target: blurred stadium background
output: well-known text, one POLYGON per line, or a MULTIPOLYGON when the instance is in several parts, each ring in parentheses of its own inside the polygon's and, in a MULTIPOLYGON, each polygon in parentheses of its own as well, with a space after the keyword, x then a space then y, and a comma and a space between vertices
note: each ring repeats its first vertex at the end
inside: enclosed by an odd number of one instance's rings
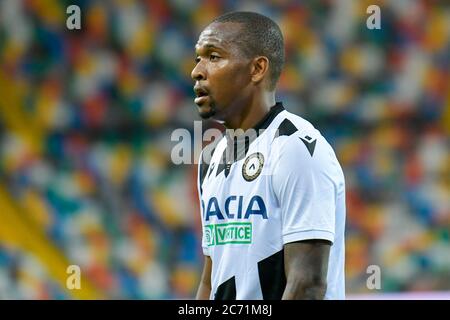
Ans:
MULTIPOLYGON (((172 130, 180 127, 193 131, 193 121, 198 119, 194 105, 190 74, 194 59, 194 45, 199 33, 213 17, 232 10, 250 10, 268 15, 279 23, 285 36, 287 63, 278 87, 278 100, 283 100, 287 108, 313 122, 335 148, 346 175, 347 193, 346 273, 349 298, 361 293, 450 292, 450 161, 449 148, 450 116, 449 64, 450 50, 450 9, 447 1, 350 1, 268 1, 198 0, 98 1, 0 0, 0 299, 72 299, 89 298, 140 299, 169 299, 192 298, 196 290, 203 259, 201 251, 195 165, 173 165, 170 159, 172 130), (82 273, 82 290, 66 290, 66 267, 71 264, 80 265, 82 273), (81 7, 82 30, 66 29, 66 7, 75 3, 81 7), (366 9, 371 3, 381 6, 382 30, 368 30, 366 9), (381 290, 367 290, 368 265, 378 265, 381 269, 381 290)), ((206 122, 205 129, 215 124, 206 122)))

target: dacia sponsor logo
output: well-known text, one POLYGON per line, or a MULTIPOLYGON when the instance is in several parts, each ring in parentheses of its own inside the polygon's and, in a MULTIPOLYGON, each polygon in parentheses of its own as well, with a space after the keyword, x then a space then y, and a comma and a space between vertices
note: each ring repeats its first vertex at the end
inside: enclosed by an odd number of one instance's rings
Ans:
POLYGON ((208 202, 205 209, 205 204, 202 200, 202 207, 205 217, 205 221, 209 221, 211 217, 215 217, 219 220, 230 219, 248 219, 252 215, 259 215, 264 219, 268 219, 267 214, 266 208, 265 204, 263 200, 260 196, 256 195, 250 198, 248 202, 244 202, 244 197, 232 195, 226 198, 222 206, 220 206, 217 197, 211 197, 208 202))
POLYGON ((217 224, 212 224, 206 225, 204 229, 205 241, 208 246, 230 244, 250 244, 252 241, 252 226, 251 222, 229 222, 231 223, 217 224))

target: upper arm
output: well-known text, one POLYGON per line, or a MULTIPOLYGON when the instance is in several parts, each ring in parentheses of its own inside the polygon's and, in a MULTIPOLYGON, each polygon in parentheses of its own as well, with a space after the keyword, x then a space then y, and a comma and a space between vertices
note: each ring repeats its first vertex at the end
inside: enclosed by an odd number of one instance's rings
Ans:
POLYGON ((331 243, 325 240, 315 239, 317 240, 311 240, 288 243, 284 245, 285 272, 287 281, 286 288, 283 295, 283 299, 323 299, 325 295, 327 284, 326 280, 327 276, 328 262, 331 243))

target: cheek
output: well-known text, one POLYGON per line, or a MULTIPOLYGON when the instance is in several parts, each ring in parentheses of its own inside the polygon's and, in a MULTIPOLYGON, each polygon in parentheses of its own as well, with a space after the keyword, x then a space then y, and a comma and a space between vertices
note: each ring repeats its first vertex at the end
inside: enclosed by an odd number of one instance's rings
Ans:
POLYGON ((225 60, 216 64, 211 68, 210 72, 211 80, 215 83, 213 84, 221 86, 217 89, 221 89, 223 85, 228 83, 229 79, 233 77, 233 71, 231 67, 230 69, 230 65, 229 61, 225 60))
POLYGON ((222 70, 227 68, 228 66, 229 68, 230 62, 230 61, 226 59, 224 59, 220 60, 217 64, 216 62, 216 67, 218 70, 222 70))
POLYGON ((213 78, 218 86, 220 86, 216 89, 220 91, 216 92, 222 96, 229 93, 229 91, 235 91, 243 88, 249 81, 250 77, 246 73, 245 65, 241 65, 233 64, 228 61, 220 61, 215 69, 212 74, 213 78))

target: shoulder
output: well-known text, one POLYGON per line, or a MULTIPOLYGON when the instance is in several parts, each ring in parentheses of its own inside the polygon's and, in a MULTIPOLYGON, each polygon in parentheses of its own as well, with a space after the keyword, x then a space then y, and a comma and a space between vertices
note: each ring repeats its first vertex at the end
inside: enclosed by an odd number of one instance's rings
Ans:
POLYGON ((291 113, 286 112, 284 119, 281 121, 272 143, 273 157, 275 164, 274 168, 280 170, 285 174, 289 174, 293 172, 300 172, 304 174, 308 172, 324 172, 341 175, 341 169, 334 151, 330 144, 320 132, 307 120, 291 113))
POLYGON ((278 156, 284 158, 291 156, 295 157, 297 160, 301 159, 314 162, 325 157, 334 156, 334 151, 328 142, 316 128, 307 120, 301 117, 288 112, 287 111, 284 118, 280 123, 275 134, 272 144, 279 153, 278 156))

